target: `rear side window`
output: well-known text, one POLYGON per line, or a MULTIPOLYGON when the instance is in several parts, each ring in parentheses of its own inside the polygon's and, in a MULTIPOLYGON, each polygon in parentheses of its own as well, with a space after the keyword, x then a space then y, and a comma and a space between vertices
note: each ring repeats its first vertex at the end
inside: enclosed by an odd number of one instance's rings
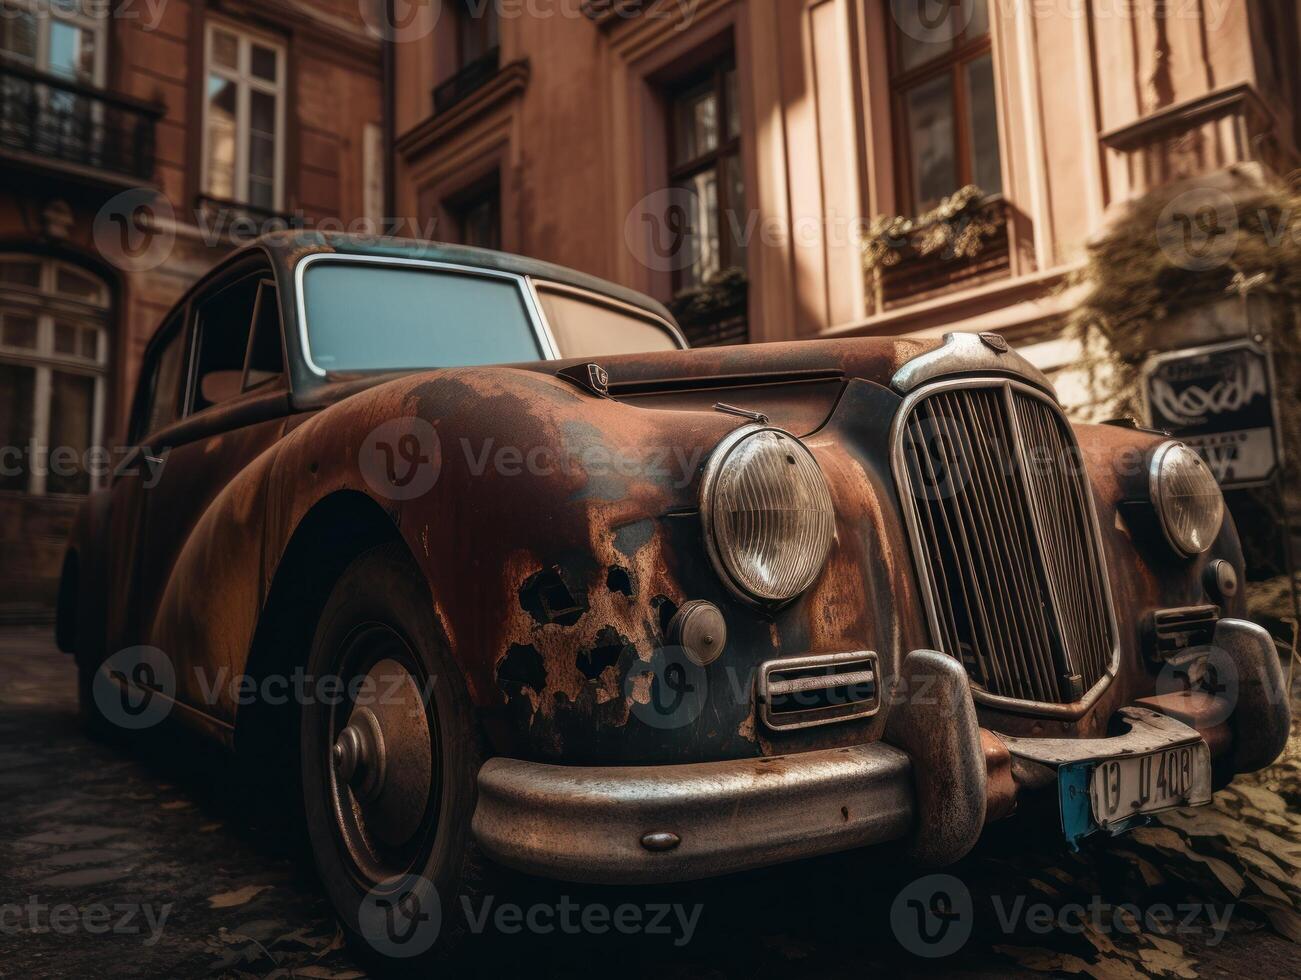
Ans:
POLYGON ((142 437, 165 428, 178 418, 184 373, 185 333, 179 326, 179 320, 165 328, 170 334, 147 364, 142 382, 149 394, 147 399, 140 431, 138 435, 142 437))
POLYGON ((244 389, 244 372, 253 318, 263 274, 259 273, 240 278, 222 287, 199 302, 196 316, 197 356, 191 411, 196 413, 238 396, 244 389))
POLYGON ((656 320, 620 303, 602 301, 598 298, 538 283, 537 290, 540 301, 562 357, 598 357, 618 354, 676 350, 678 345, 672 335, 656 320))

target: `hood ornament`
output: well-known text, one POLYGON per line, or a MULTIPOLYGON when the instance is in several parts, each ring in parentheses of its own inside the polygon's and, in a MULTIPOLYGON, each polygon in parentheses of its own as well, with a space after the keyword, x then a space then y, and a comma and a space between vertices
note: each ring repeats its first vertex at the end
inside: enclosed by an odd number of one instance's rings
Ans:
POLYGON ((999 354, 1004 354, 1009 352, 1010 346, 1004 337, 999 334, 991 332, 983 332, 979 334, 980 340, 989 348, 999 354))
POLYGON ((943 344, 904 363, 893 375, 891 384, 898 393, 907 394, 925 384, 952 376, 988 374, 1017 377, 1041 389, 1056 398, 1056 391, 1046 375, 1017 351, 1013 350, 1005 338, 993 332, 980 333, 953 332, 944 335, 943 344))

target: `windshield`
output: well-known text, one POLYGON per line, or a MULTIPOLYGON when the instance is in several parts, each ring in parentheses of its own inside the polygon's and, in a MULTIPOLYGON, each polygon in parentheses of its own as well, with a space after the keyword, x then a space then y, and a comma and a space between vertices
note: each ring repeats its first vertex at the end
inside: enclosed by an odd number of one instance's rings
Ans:
POLYGON ((339 261, 317 261, 306 269, 303 288, 310 361, 324 372, 396 370, 521 362, 544 358, 516 279, 411 266, 339 261))

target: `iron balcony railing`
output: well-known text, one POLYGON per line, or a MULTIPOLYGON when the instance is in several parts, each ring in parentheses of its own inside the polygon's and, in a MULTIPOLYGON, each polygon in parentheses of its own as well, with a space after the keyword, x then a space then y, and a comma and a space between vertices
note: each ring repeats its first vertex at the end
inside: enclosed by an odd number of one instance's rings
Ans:
POLYGON ((500 71, 500 48, 494 47, 479 58, 467 64, 448 79, 433 90, 434 113, 445 112, 486 84, 500 71))
POLYGON ((165 111, 161 105, 132 99, 47 74, 7 60, 0 60, 0 151, 30 155, 47 167, 52 160, 140 181, 150 181, 154 173, 156 124, 165 111))

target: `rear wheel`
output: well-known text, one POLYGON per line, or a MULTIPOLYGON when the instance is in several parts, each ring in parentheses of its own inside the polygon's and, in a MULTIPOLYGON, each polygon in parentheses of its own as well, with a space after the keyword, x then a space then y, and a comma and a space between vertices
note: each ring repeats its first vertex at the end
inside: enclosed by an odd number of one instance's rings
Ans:
POLYGON ((318 872, 347 934, 359 951, 391 962, 410 962, 450 951, 460 938, 457 898, 466 887, 467 867, 477 864, 470 829, 481 753, 469 698, 436 619, 423 577, 399 543, 373 549, 354 560, 337 582, 320 619, 309 658, 300 729, 300 765, 309 837, 318 872))

